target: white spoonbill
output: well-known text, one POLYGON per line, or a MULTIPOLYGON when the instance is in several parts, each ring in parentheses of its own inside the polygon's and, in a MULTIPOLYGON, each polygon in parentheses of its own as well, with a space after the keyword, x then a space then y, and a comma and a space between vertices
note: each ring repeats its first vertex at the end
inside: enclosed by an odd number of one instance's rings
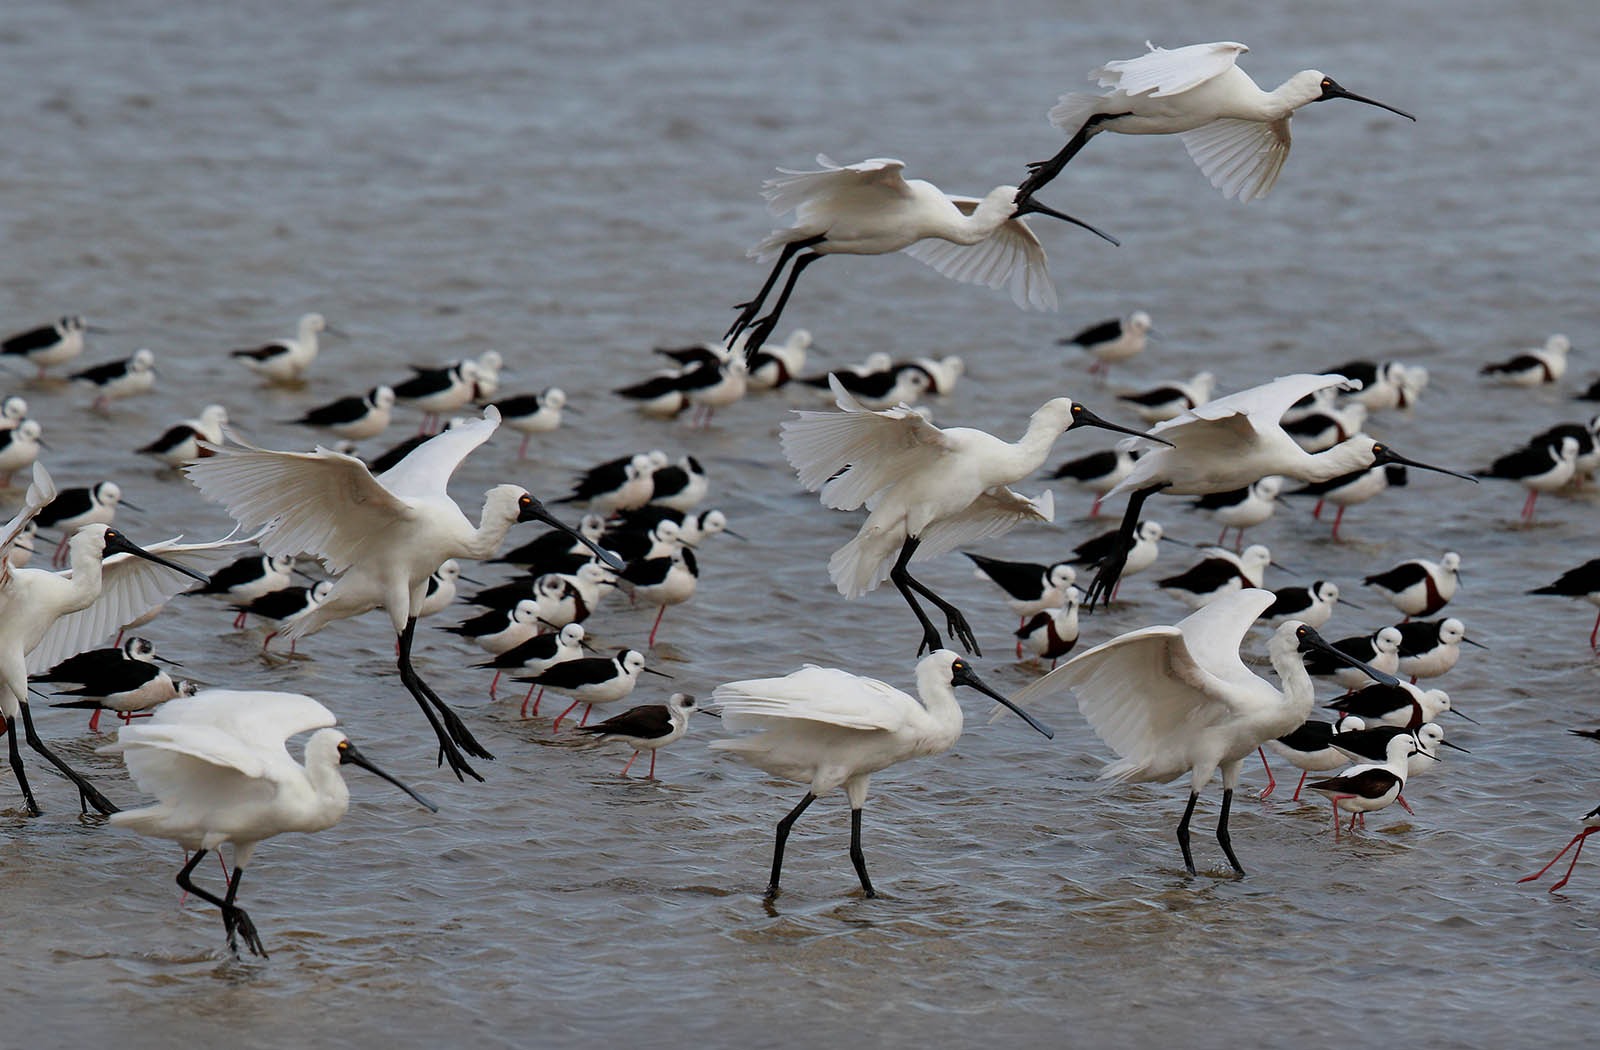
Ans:
POLYGON ((753 330, 744 343, 750 356, 769 340, 802 270, 826 254, 880 255, 903 251, 952 279, 997 288, 1007 284, 1018 307, 1055 310, 1056 298, 1041 244, 1021 217, 1034 212, 1076 224, 1115 244, 1117 240, 1083 222, 1031 200, 1020 205, 1012 202, 1018 191, 1007 185, 992 190, 982 199, 949 195, 929 182, 902 178, 903 161, 877 157, 843 167, 819 153, 817 171, 779 170, 781 177, 766 181, 762 193, 773 216, 795 212, 795 224, 770 234, 747 253, 754 259, 778 259, 756 297, 739 305, 740 313, 724 338, 729 347, 747 327, 753 330), (763 319, 756 318, 786 265, 795 263, 773 309, 763 319))
POLYGON ((81 527, 69 542, 70 568, 62 572, 10 566, 5 554, 29 521, 56 493, 47 470, 35 463, 33 483, 28 488, 24 505, 0 534, 0 713, 5 719, 10 764, 31 815, 40 812, 27 780, 18 745, 18 720, 29 745, 77 786, 84 811, 91 805, 102 813, 113 813, 118 808, 44 745, 34 727, 28 702, 28 674, 43 671, 109 637, 121 625, 166 600, 189 584, 185 576, 204 581, 205 576, 138 547, 104 523, 81 527), (101 560, 119 554, 124 555, 104 565, 101 560))
POLYGON ((1002 534, 1024 520, 1053 520, 1053 496, 1048 490, 1036 500, 1007 488, 1039 469, 1059 434, 1086 425, 1135 435, 1139 432, 1104 420, 1067 397, 1053 398, 1033 413, 1023 437, 1013 445, 974 428, 939 429, 906 406, 873 412, 865 408, 835 380, 832 386, 839 412, 796 411, 798 419, 783 423, 781 437, 784 452, 806 490, 820 490, 824 506, 850 511, 868 503, 872 511, 856 536, 830 558, 829 573, 841 594, 852 599, 873 590, 887 577, 900 591, 925 631, 918 653, 944 648, 940 636, 914 597, 922 594, 946 615, 950 634, 971 652, 979 651, 968 623, 956 607, 910 576, 906 565, 915 557, 926 559, 979 539, 1002 534))
POLYGON ((919 661, 915 674, 920 702, 881 681, 811 664, 784 677, 733 682, 717 686, 711 698, 730 730, 759 730, 753 734, 709 744, 773 775, 809 785, 804 798, 778 823, 767 899, 777 897, 786 839, 794 822, 818 796, 843 786, 851 808, 850 856, 866 897, 875 896, 860 845, 861 815, 871 774, 906 760, 945 752, 959 739, 964 721, 953 687, 969 685, 1003 703, 1049 739, 1054 733, 980 680, 966 661, 950 650, 939 649, 919 661))
POLYGON ((150 836, 171 839, 194 852, 175 879, 183 890, 220 907, 230 949, 236 952, 238 935, 255 955, 267 955, 251 918, 236 902, 240 880, 258 842, 284 832, 320 832, 340 822, 349 806, 349 792, 338 767, 357 764, 395 785, 433 812, 434 804, 369 761, 335 725, 333 713, 309 696, 279 692, 212 689, 167 703, 145 725, 121 727, 117 741, 98 750, 102 753, 121 753, 135 783, 158 798, 157 804, 114 814, 110 823, 150 836), (233 845, 234 870, 223 898, 195 886, 189 877, 206 854, 227 842, 233 845), (304 764, 295 762, 285 746, 288 737, 314 730, 304 749, 304 764))
POLYGON ((1052 125, 1072 136, 1062 150, 1048 161, 1034 162, 1016 198, 1020 204, 1053 179, 1093 136, 1105 130, 1123 134, 1178 134, 1201 172, 1227 197, 1245 201, 1268 194, 1287 158, 1291 142, 1290 119, 1297 109, 1314 102, 1342 97, 1384 109, 1415 121, 1415 117, 1400 109, 1350 92, 1318 70, 1302 70, 1270 92, 1261 90, 1235 62, 1248 49, 1244 44, 1227 41, 1164 49, 1147 42, 1148 53, 1132 59, 1108 62, 1088 75, 1103 88, 1113 89, 1105 94, 1075 93, 1063 94, 1048 115, 1052 125))
POLYGON ((205 496, 222 504, 246 529, 260 532, 256 542, 270 556, 312 553, 337 580, 327 600, 294 619, 283 632, 294 639, 312 633, 331 621, 384 607, 399 639, 397 665, 403 683, 425 712, 440 742, 441 757, 460 779, 465 773, 481 780, 460 751, 482 758, 493 758, 412 667, 411 649, 418 613, 425 598, 428 579, 448 558, 486 559, 494 554, 513 523, 539 520, 568 532, 604 558, 609 555, 552 516, 537 499, 517 485, 500 485, 488 490, 476 528, 446 493, 447 481, 467 455, 488 439, 499 424, 499 411, 489 406, 482 419, 444 431, 422 443, 394 467, 375 478, 358 458, 322 448, 312 453, 289 453, 242 446, 217 447, 212 456, 188 465, 184 470, 205 496))
POLYGON ((1098 600, 1108 598, 1120 573, 1146 498, 1155 493, 1197 495, 1234 490, 1273 474, 1311 482, 1322 481, 1378 464, 1401 464, 1449 474, 1476 482, 1472 476, 1409 459, 1362 433, 1319 453, 1306 453, 1280 424, 1285 411, 1301 398, 1330 387, 1354 385, 1338 374, 1295 374, 1214 400, 1152 427, 1147 436, 1172 446, 1147 452, 1107 496, 1127 490, 1131 493, 1119 532, 1120 548, 1106 557, 1086 594, 1085 608, 1092 611, 1098 600))
POLYGON ((1226 823, 1244 759, 1266 741, 1286 735, 1304 723, 1313 706, 1313 686, 1300 654, 1320 650, 1368 671, 1377 680, 1393 683, 1397 680, 1331 648, 1314 629, 1294 620, 1281 625, 1269 642, 1268 653, 1282 686, 1279 690, 1252 672, 1239 659, 1239 646, 1250 626, 1276 599, 1271 591, 1250 588, 1217 600, 1172 626, 1153 626, 1126 633, 1081 654, 1019 691, 1013 698, 1019 704, 1070 689, 1077 693, 1079 708, 1094 730, 1121 758, 1105 767, 1100 778, 1128 782, 1167 782, 1189 772, 1191 792, 1176 833, 1188 872, 1196 873, 1189 845, 1189 823, 1201 790, 1220 768, 1224 792, 1216 837, 1235 872, 1245 874, 1232 848, 1226 823))

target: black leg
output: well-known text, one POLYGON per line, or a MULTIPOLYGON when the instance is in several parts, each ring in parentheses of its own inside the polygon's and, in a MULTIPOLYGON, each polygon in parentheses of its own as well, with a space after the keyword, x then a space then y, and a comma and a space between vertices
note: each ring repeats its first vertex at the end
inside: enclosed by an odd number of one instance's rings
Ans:
POLYGON ((80 774, 69 767, 66 763, 47 748, 37 734, 31 719, 30 705, 25 702, 20 705, 26 739, 31 748, 42 755, 67 777, 79 789, 82 812, 86 813, 91 804, 101 814, 117 813, 120 809, 109 801, 80 774))
POLYGON ((776 837, 770 881, 765 893, 766 899, 770 900, 778 896, 781 870, 786 841, 793 824, 817 797, 809 791, 795 808, 791 810, 777 825, 776 837))
MULTIPOLYGON (((755 298, 736 306, 741 312, 724 336, 726 345, 730 346, 739 333, 752 323, 783 269, 796 253, 811 247, 825 239, 823 234, 786 244, 781 251, 778 260, 755 298)), ((747 353, 747 359, 759 345, 753 343, 747 353)))
POLYGON ((464 737, 463 746, 477 757, 492 758, 471 736, 453 713, 420 678, 412 667, 410 655, 417 618, 411 617, 399 638, 398 667, 403 683, 419 704, 434 730, 439 742, 442 763, 447 760, 451 771, 461 780, 465 773, 482 783, 483 777, 472 768, 456 745, 456 737, 464 737), (436 706, 439 716, 433 711, 436 706))
POLYGON ((920 657, 925 650, 929 652, 935 651, 943 647, 942 639, 916 599, 912 589, 912 581, 905 567, 920 542, 915 538, 908 538, 905 542, 889 577, 905 599, 924 630, 923 640, 916 653, 920 657))
POLYGON ((1217 839, 1230 863, 1237 874, 1242 877, 1246 874, 1236 857, 1231 846, 1231 840, 1228 829, 1228 820, 1233 794, 1233 789, 1225 789, 1217 832, 1217 839))
POLYGON ((858 808, 851 811, 851 834, 850 857, 860 880, 866 897, 873 899, 876 895, 867 872, 864 856, 860 841, 862 810, 858 808))
POLYGON ((1119 579, 1128 554, 1131 550, 1143 505, 1149 496, 1165 488, 1165 484, 1150 486, 1134 491, 1130 497, 1117 535, 1114 549, 1101 560, 1095 577, 1088 588, 1083 605, 1085 611, 1092 612, 1099 602, 1109 605, 1110 597, 1119 579))
POLYGON ((752 331, 746 342, 747 361, 763 345, 769 340, 803 270, 822 256, 813 252, 799 257, 791 268, 790 275, 773 309, 764 317, 752 323, 752 331))
POLYGON ((235 940, 235 926, 231 916, 232 907, 225 898, 219 897, 197 886, 190 878, 193 871, 210 851, 200 848, 187 862, 177 875, 176 882, 181 889, 216 906, 221 910, 230 948, 237 950, 235 940))
POLYGON ((13 718, 6 721, 9 743, 9 752, 10 764, 24 797, 28 811, 31 816, 38 816, 41 812, 32 794, 21 758, 18 741, 19 735, 17 719, 13 718))
POLYGON ((1048 160, 1028 163, 1030 174, 1023 182, 1014 198, 1014 203, 1021 204, 1056 177, 1065 166, 1087 143, 1092 136, 1097 133, 1099 125, 1106 121, 1125 114, 1093 114, 1055 156, 1048 160))
POLYGON ((252 921, 244 910, 235 904, 237 892, 243 870, 243 865, 236 864, 225 900, 225 922, 230 928, 230 946, 237 950, 236 944, 233 938, 235 932, 244 937, 246 945, 253 953, 265 958, 267 954, 252 921))
POLYGON ((1194 876, 1196 872, 1190 848, 1189 824, 1198 799, 1198 793, 1191 791, 1183 817, 1177 829, 1177 836, 1184 859, 1187 871, 1194 876))

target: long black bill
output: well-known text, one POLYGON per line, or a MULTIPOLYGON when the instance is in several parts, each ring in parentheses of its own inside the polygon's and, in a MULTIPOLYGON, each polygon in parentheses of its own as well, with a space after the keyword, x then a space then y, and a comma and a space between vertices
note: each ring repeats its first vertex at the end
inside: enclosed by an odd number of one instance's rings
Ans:
POLYGON ((1363 609, 1363 607, 1356 603, 1347 600, 1341 597, 1335 599, 1336 603, 1348 606, 1349 607, 1359 609, 1363 609))
POLYGON ((1373 446, 1374 465, 1389 463, 1393 463, 1450 475, 1477 483, 1479 479, 1472 475, 1441 467, 1426 464, 1400 455, 1384 444, 1377 444, 1373 446))
POLYGON ((1071 430, 1083 426, 1090 426, 1139 437, 1171 446, 1172 442, 1138 430, 1110 422, 1098 416, 1081 403, 1073 402, 1071 409, 1072 421, 1066 429, 1071 430))
POLYGON ((1031 213, 1039 213, 1065 221, 1085 229, 1112 244, 1120 247, 1121 243, 1117 238, 1083 221, 1039 203, 1030 197, 1018 206, 1012 217, 1018 218, 1031 213))
POLYGON ((952 685, 967 685, 987 695, 1011 710, 1037 731, 1049 739, 1053 739, 1053 730, 1041 723, 1020 707, 1000 694, 978 678, 964 660, 958 660, 952 668, 952 685))
POLYGON ((1471 754, 1469 750, 1452 743, 1446 740, 1440 739, 1437 744, 1448 747, 1461 752, 1471 754))
POLYGON ((648 673, 672 680, 673 676, 647 667, 643 667, 639 670, 644 673, 648 673))
POLYGON ((1356 94, 1345 89, 1330 78, 1324 78, 1322 85, 1323 91, 1316 101, 1321 101, 1336 98, 1341 98, 1366 104, 1392 112, 1415 122, 1417 118, 1408 112, 1370 98, 1356 94))
POLYGON ((354 764, 378 776, 399 788, 420 804, 432 812, 438 812, 438 807, 422 795, 393 776, 378 767, 369 760, 347 739, 339 745, 340 764, 354 764))
POLYGON ((1488 650, 1489 647, 1464 636, 1463 635, 1461 642, 1483 649, 1488 650))
POLYGON ((626 566, 612 553, 601 548, 586 536, 561 521, 548 511, 541 502, 529 494, 525 494, 519 501, 519 522, 539 521, 565 532, 592 550, 598 558, 618 571, 622 571, 626 566))
POLYGON ((116 530, 108 528, 105 533, 105 542, 103 552, 103 557, 119 553, 130 554, 163 566, 186 575, 202 583, 209 583, 208 578, 204 575, 151 553, 133 543, 116 530))
POLYGON ((1376 681, 1392 687, 1401 685, 1399 679, 1392 675, 1381 671, 1333 646, 1321 637, 1313 628, 1302 624, 1296 632, 1299 641, 1298 648, 1301 652, 1320 651, 1350 666, 1357 668, 1376 681))
POLYGON ((1467 715, 1463 712, 1451 706, 1450 712, 1474 724, 1480 724, 1477 720, 1467 715))

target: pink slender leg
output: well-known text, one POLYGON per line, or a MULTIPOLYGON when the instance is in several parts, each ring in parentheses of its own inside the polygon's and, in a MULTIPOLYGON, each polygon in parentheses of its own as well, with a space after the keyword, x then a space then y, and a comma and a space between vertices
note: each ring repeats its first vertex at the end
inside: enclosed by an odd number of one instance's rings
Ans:
POLYGON ((521 460, 526 458, 526 449, 528 442, 531 437, 531 434, 525 434, 519 449, 518 459, 521 460))
POLYGON ((1089 517, 1093 518, 1098 516, 1101 504, 1103 498, 1103 494, 1097 494, 1092 504, 1089 517))
POLYGON ((496 698, 496 688, 499 678, 504 671, 498 669, 492 681, 489 692, 491 699, 496 698))
POLYGON ((1301 777, 1291 801, 1298 801, 1300 793, 1308 774, 1308 771, 1303 771, 1301 777))
POLYGON ((91 733, 98 732, 98 723, 102 710, 97 708, 94 712, 89 723, 89 730, 91 733))
POLYGON ((1346 507, 1340 506, 1336 516, 1332 532, 1332 536, 1333 540, 1337 541, 1339 537, 1339 528, 1342 521, 1342 517, 1346 507))
POLYGON ((245 625, 248 613, 242 610, 234 617, 233 626, 236 629, 242 629, 245 625))
MULTIPOLYGON (((1585 828, 1573 837, 1565 847, 1553 857, 1551 861, 1537 872, 1518 880, 1518 883, 1533 881, 1544 875, 1568 850, 1583 840, 1590 834, 1599 829, 1593 828, 1585 828)), ((1570 875, 1571 868, 1569 867, 1568 874, 1570 875)))
POLYGON ((575 699, 572 704, 559 715, 555 720, 552 727, 552 733, 556 732, 562 719, 574 709, 583 701, 575 699))
POLYGON ((1229 527, 1225 526, 1220 533, 1217 543, 1219 547, 1223 545, 1229 527))
POLYGON ((1537 490, 1530 490, 1522 511, 1521 517, 1523 522, 1527 523, 1532 521, 1534 516, 1534 509, 1538 492, 1537 490))
POLYGON ((630 768, 634 761, 639 756, 640 752, 636 750, 625 765, 620 774, 621 776, 626 777, 630 768))
POLYGON ((592 710, 592 705, 586 705, 585 711, 580 720, 579 726, 581 727, 585 725, 588 718, 592 710))
POLYGON ((648 639, 647 648, 653 648, 657 630, 664 614, 666 606, 662 605, 659 610, 648 639))
POLYGON ((1588 832, 1595 829, 1586 829, 1585 834, 1581 836, 1569 867, 1561 879, 1550 887, 1550 893, 1559 890, 1567 883, 1582 851, 1588 832))
POLYGON ((271 641, 278 633, 274 631, 267 635, 263 641, 262 648, 263 653, 267 652, 271 641))
POLYGON ((1414 812, 1404 798, 1403 794, 1397 795, 1397 800, 1408 813, 1414 816, 1414 812))
MULTIPOLYGON (((1347 830, 1353 834, 1356 823, 1358 817, 1363 815, 1359 813, 1353 813, 1350 820, 1348 829, 1347 830)), ((1364 821, 1363 823, 1363 829, 1364 827, 1364 821)))
POLYGON ((1269 783, 1265 789, 1258 795, 1259 799, 1265 799, 1270 796, 1275 789, 1275 779, 1265 756, 1264 750, 1258 745, 1258 751, 1269 779, 1269 783))
MULTIPOLYGON (((650 779, 654 779, 655 775, 655 763, 657 752, 652 750, 651 766, 648 775, 650 779)), ((1574 858, 1574 863, 1576 862, 1576 858, 1574 858)))
POLYGON ((1597 643, 1597 636, 1600 636, 1600 615, 1597 615, 1596 621, 1591 633, 1590 643, 1592 648, 1600 647, 1597 643))
POLYGON ((1313 515, 1314 519, 1320 520, 1320 514, 1324 504, 1323 500, 1319 499, 1314 508, 1313 515))

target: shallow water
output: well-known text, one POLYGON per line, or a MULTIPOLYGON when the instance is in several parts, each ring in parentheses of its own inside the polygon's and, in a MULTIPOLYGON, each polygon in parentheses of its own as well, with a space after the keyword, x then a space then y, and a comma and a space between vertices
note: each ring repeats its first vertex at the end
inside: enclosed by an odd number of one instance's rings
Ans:
MULTIPOLYGON (((655 368, 648 347, 713 337, 762 275, 741 253, 770 228, 756 191, 774 166, 891 155, 954 192, 982 192, 1060 144, 1042 114, 1094 64, 1156 42, 1245 39, 1248 69, 1267 85, 1315 62, 1350 88, 1419 113, 1417 125, 1351 103, 1310 109, 1275 194, 1245 207, 1219 199, 1173 141, 1101 138, 1042 196, 1123 238, 1116 250, 1077 230, 1040 226, 1064 306, 1059 316, 1020 313, 999 293, 947 283, 911 261, 842 259, 811 270, 786 319, 813 329, 832 366, 870 353, 965 355, 970 375, 936 417, 1014 435, 1044 396, 1068 393, 1111 415, 1113 405, 1052 342, 1083 324, 1143 306, 1161 334, 1127 383, 1215 370, 1224 390, 1365 355, 1427 364, 1435 383, 1412 416, 1382 416, 1373 430, 1413 457, 1473 469, 1545 425, 1587 414, 1557 393, 1487 391, 1475 367, 1564 329, 1578 346, 1569 388, 1593 378, 1596 139, 1583 115, 1600 79, 1590 58, 1600 22, 1585 3, 1485 4, 1213 6, 1205 19, 1145 1, 1082 12, 1047 4, 578 5, 570 8, 465 0, 448 8, 294 2, 250 14, 194 3, 12 4, 0 29, 0 65, 13 148, 0 153, 4 330, 77 311, 117 330, 94 341, 85 362, 154 347, 163 386, 107 419, 84 416, 79 392, 16 378, 54 448, 47 462, 63 485, 114 477, 148 513, 123 519, 135 539, 220 535, 228 523, 191 488, 128 451, 212 399, 224 401, 241 433, 273 448, 310 443, 282 419, 420 364, 500 348, 509 392, 562 385, 579 413, 524 464, 509 433, 467 460, 453 489, 464 505, 505 479, 554 497, 583 465, 641 447, 693 452, 714 471, 712 500, 753 543, 707 542, 699 595, 667 615, 644 701, 819 661, 909 685, 916 630, 892 591, 845 603, 826 582, 825 559, 856 523, 797 491, 774 437, 787 408, 818 404, 800 392, 746 399, 701 431, 638 419, 604 390, 655 368), (286 333, 311 308, 353 336, 328 343, 305 392, 258 391, 224 356, 227 348, 286 333)), ((1592 798, 1593 746, 1563 732, 1593 722, 1597 677, 1584 606, 1521 594, 1593 554, 1594 499, 1541 499, 1538 526, 1517 527, 1520 489, 1413 473, 1411 486, 1349 513, 1340 545, 1294 508, 1252 534, 1309 577, 1335 579, 1366 611, 1340 610, 1330 638, 1387 622, 1359 577, 1407 557, 1461 551, 1465 585, 1451 608, 1492 651, 1469 650, 1442 684, 1483 726, 1448 726, 1466 748, 1408 793, 1417 816, 1387 811, 1336 843, 1322 807, 1239 799, 1233 841, 1251 877, 1229 881, 1213 838, 1215 791, 1196 817, 1197 880, 1183 875, 1173 837, 1182 787, 1103 788, 1093 778, 1108 754, 1065 699, 1038 712, 1059 730, 1052 743, 969 702, 969 732, 951 753, 879 775, 866 812, 865 847, 881 899, 860 900, 845 854, 849 821, 838 796, 812 807, 791 839, 781 900, 761 904, 773 824, 802 793, 707 752, 708 721, 660 757, 657 781, 617 779, 625 751, 590 751, 486 697, 475 651, 436 629, 419 631, 420 666, 496 755, 485 785, 462 786, 433 768, 422 721, 392 675, 392 640, 381 617, 335 625, 288 660, 260 657, 261 630, 232 633, 220 608, 186 601, 144 632, 207 684, 302 690, 334 707, 365 751, 442 803, 435 818, 358 772, 350 814, 336 830, 264 844, 241 891, 273 957, 232 960, 213 909, 176 902, 177 849, 80 821, 64 783, 37 772, 43 818, 24 819, 8 783, 0 826, 6 1045, 172 1045, 226 1026, 239 1046, 283 1044, 306 1030, 359 1045, 578 1045, 598 1041, 796 1044, 874 1030, 900 1044, 974 1032, 1191 1046, 1370 1040, 1378 1013, 1420 1045, 1577 1044, 1592 1025, 1596 870, 1584 864, 1561 895, 1515 884, 1569 837, 1592 798)), ((989 680, 1011 690, 1037 672, 1006 661, 1010 616, 997 594, 948 557, 924 570, 978 625, 989 680)), ((41 730, 123 803, 139 796, 74 713, 40 713, 41 730)), ((1061 491, 1062 520, 985 546, 991 554, 1047 559, 1108 523, 1083 521, 1088 500, 1061 491)), ((1134 577, 1118 610, 1086 620, 1081 647, 1183 613, 1149 583, 1134 577)), ((603 648, 643 643, 651 614, 614 603, 589 623, 603 648)), ((1155 500, 1169 534, 1204 542, 1213 526, 1155 500)), ((1077 432, 1060 441, 1052 463, 1101 445, 1077 432)))

